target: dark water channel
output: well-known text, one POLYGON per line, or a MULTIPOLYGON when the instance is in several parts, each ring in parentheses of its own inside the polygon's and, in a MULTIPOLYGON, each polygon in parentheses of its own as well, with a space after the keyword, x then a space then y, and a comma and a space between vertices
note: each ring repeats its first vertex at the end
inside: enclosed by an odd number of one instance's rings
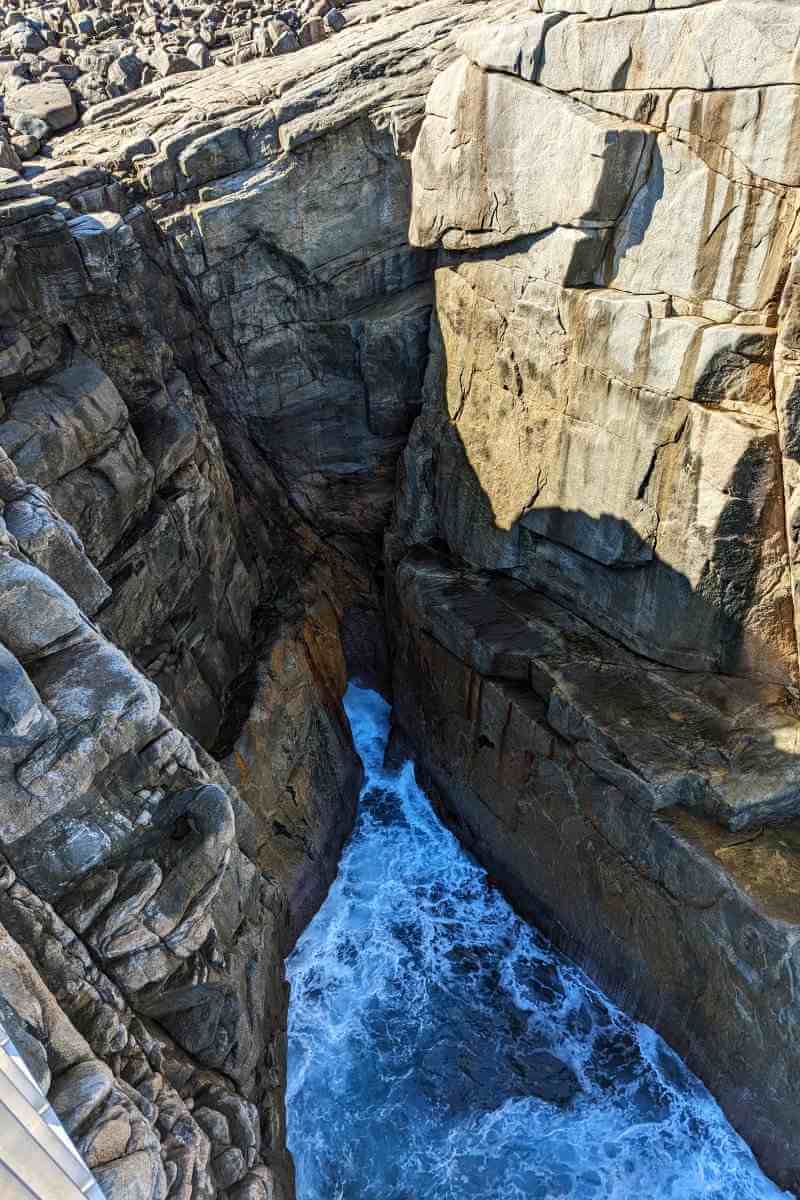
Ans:
POLYGON ((415 782, 411 766, 389 773, 382 766, 390 712, 377 694, 350 686, 346 705, 366 774, 357 826, 330 894, 288 963, 292 992, 289 1021, 289 1143, 297 1164, 298 1200, 701 1200, 772 1200, 783 1195, 765 1176, 706 1090, 653 1031, 628 1019, 576 969, 518 917, 441 823, 415 782))

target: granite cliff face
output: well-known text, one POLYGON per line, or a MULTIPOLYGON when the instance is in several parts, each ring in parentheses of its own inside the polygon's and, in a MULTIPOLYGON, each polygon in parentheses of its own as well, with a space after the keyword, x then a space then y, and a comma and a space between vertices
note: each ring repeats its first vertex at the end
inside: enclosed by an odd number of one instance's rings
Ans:
POLYGON ((437 252, 434 321, 423 409, 404 455, 395 521, 387 543, 391 564, 389 613, 394 624, 396 718, 460 833, 519 904, 629 1008, 660 1029, 707 1082, 775 1178, 796 1190, 800 1181, 795 1070, 798 898, 797 519, 797 54, 800 8, 792 4, 712 2, 689 5, 584 0, 463 34, 460 58, 436 78, 414 153, 411 240, 437 252))
POLYGON ((361 773, 340 703, 348 671, 388 688, 387 617, 397 721, 452 821, 516 902, 630 1008, 659 1027, 707 1082, 777 1180, 800 1188, 797 1075, 800 786, 797 623, 800 609, 797 234, 800 5, 762 0, 548 0, 522 13, 504 0, 353 3, 337 36, 288 55, 163 79, 89 108, 80 125, 23 165, 10 145, 0 146, 0 771, 0 922, 5 943, 1 1015, 111 1199, 289 1200, 293 1187, 284 1134, 285 954, 324 896, 352 821, 361 773))
POLYGON ((325 894, 353 819, 361 774, 341 704, 348 669, 387 686, 380 563, 397 461, 420 403, 432 305, 430 253, 409 246, 410 151, 437 62, 453 58, 455 32, 494 9, 435 1, 425 5, 354 5, 348 29, 318 47, 236 68, 173 77, 92 109, 74 133, 50 142, 50 157, 21 161, 5 141, 0 189, 0 535, 0 693, 3 982, 2 1018, 110 1199, 282 1200, 294 1191, 284 1129, 286 987, 282 960, 325 894))

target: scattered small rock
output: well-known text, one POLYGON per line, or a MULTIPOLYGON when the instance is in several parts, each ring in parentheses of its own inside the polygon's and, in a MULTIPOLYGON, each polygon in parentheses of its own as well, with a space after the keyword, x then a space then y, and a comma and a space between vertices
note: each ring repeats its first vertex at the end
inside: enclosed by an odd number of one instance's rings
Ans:
POLYGON ((182 0, 104 0, 96 7, 91 0, 56 0, 45 7, 31 4, 12 7, 13 0, 4 0, 0 12, 0 127, 11 128, 11 137, 0 144, 0 167, 4 152, 24 162, 41 153, 49 138, 75 124, 93 105, 133 92, 157 80, 218 65, 236 66, 256 58, 289 53, 316 44, 344 28, 347 19, 332 0, 305 0, 285 9, 266 0, 231 0, 224 4, 186 2, 182 0), (21 116, 39 121, 35 126, 15 124, 21 116))

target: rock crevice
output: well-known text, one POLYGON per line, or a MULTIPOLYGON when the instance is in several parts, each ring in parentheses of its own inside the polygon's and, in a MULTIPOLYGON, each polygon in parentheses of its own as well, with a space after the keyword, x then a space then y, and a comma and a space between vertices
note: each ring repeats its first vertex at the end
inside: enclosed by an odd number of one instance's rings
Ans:
POLYGON ((799 813, 793 415, 796 363, 792 343, 798 194, 791 164, 800 96, 795 51, 800 13, 796 5, 727 2, 690 5, 585 0, 464 32, 461 56, 435 78, 412 159, 412 240, 436 252, 434 317, 422 409, 402 458, 395 512, 386 543, 397 723, 448 818, 518 905, 626 1006, 661 1030, 705 1080, 776 1180, 798 1189, 796 1103, 791 1076, 797 872, 794 838, 799 813))
MULTIPOLYGON (((80 123, 22 161, 20 137, 0 137, 0 718, 1 931, 12 961, 2 1015, 112 1199, 291 1200, 283 1111, 286 1000, 282 960, 324 897, 353 818, 361 774, 341 705, 347 672, 389 688, 383 619, 390 625, 396 720, 449 819, 514 900, 629 1008, 660 1028, 706 1081, 776 1180, 798 1188, 795 969, 800 805, 797 252, 800 7, 771 0, 545 0, 523 15, 506 0, 366 0, 348 5, 346 25, 309 10, 293 29, 223 26, 235 64, 175 75, 162 45, 155 82, 124 54, 99 69, 80 123)), ((52 79, 3 87, 15 106, 52 79)), ((17 41, 41 26, 12 21, 17 41)))

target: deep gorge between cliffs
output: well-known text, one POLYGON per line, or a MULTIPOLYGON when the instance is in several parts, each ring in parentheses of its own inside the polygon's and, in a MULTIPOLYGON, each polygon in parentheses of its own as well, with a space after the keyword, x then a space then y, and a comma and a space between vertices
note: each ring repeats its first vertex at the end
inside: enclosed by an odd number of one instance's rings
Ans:
POLYGON ((366 774, 357 824, 327 899, 290 958, 288 1133, 296 1167, 298 1200, 557 1200, 629 1200, 638 1195, 652 1198, 750 1200, 786 1195, 768 1180, 705 1088, 652 1030, 627 1018, 584 974, 519 917, 436 816, 408 761, 398 771, 383 766, 391 710, 376 693, 351 685, 344 701, 366 774))
MULTIPOLYGON (((98 104, 36 163, 0 137, 0 1013, 109 1200, 647 1200, 800 1195, 800 473, 800 0, 352 0, 343 31, 286 56, 260 57, 249 41, 200 75, 173 75, 98 104), (392 736, 380 701, 348 687, 348 677, 392 699, 392 736), (292 1034, 288 1118, 299 1188, 287 1148, 287 1023, 292 1034)), ((0 91, 18 99, 32 88, 5 59, 0 91)), ((42 50, 43 89, 65 66, 42 50)))

